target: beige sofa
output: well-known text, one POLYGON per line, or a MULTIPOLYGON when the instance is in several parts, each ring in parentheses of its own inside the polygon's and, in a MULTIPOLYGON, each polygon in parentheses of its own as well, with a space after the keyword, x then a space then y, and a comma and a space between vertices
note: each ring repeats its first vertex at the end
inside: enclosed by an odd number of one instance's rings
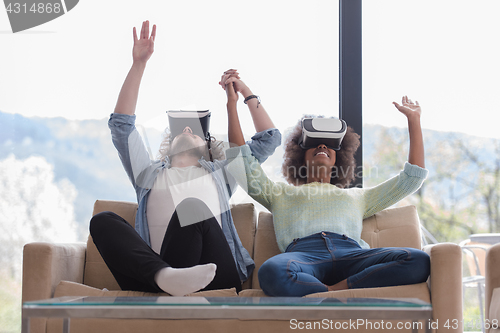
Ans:
MULTIPOLYGON (((32 243, 24 246, 23 301, 29 301, 64 296, 131 296, 152 295, 140 292, 122 291, 100 256, 90 236, 87 243, 71 244, 32 243)), ((461 325, 452 330, 444 327, 445 321, 462 320, 462 291, 461 282, 462 270, 461 249, 457 244, 444 243, 425 247, 425 251, 431 256, 431 275, 428 283, 404 286, 348 290, 315 294, 305 297, 350 297, 417 298, 433 304, 433 319, 438 321, 440 327, 436 332, 462 332, 461 325)), ((71 319, 71 332, 221 332, 287 332, 291 330, 289 320, 193 320, 71 319)), ((279 252, 275 237, 271 214, 263 212, 258 214, 253 204, 245 203, 231 207, 235 224, 243 244, 255 261, 256 267, 252 277, 244 283, 242 291, 238 294, 232 289, 193 293, 197 296, 230 296, 239 297, 265 296, 259 286, 257 271, 263 262, 279 252)), ((421 241, 418 215, 415 206, 387 209, 365 220, 362 237, 372 247, 408 247, 421 248, 421 241)), ((113 211, 123 217, 133 226, 137 207, 135 203, 97 200, 94 207, 94 214, 104 211, 113 211)), ((32 319, 31 324, 32 332, 62 332, 62 319, 32 319)))
POLYGON ((500 329, 498 327, 500 324, 500 244, 496 244, 489 249, 486 256, 485 297, 485 323, 491 325, 496 323, 496 328, 489 327, 488 333, 500 333, 500 329), (492 321, 496 320, 496 322, 492 321))

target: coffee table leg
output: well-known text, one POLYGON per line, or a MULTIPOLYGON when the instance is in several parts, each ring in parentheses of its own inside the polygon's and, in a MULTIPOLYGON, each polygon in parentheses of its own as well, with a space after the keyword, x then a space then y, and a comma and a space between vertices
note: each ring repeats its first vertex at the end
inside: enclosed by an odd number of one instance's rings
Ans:
POLYGON ((424 321, 424 325, 426 325, 425 328, 425 332, 428 333, 432 333, 431 325, 429 324, 433 321, 430 319, 428 321, 424 321))
POLYGON ((414 321, 416 320, 412 321, 412 333, 418 333, 418 325, 419 321, 414 321))
POLYGON ((70 331, 70 318, 64 318, 63 321, 63 333, 69 333, 70 331))
MULTIPOLYGON (((414 320, 412 323, 412 333, 418 333, 420 325, 419 326, 420 321, 418 321, 414 320)), ((431 333, 431 331, 429 325, 426 325, 426 321, 424 319, 423 324, 425 327, 424 328, 426 333, 431 333)))
POLYGON ((29 333, 30 331, 30 318, 28 317, 23 317, 22 320, 22 333, 29 333))

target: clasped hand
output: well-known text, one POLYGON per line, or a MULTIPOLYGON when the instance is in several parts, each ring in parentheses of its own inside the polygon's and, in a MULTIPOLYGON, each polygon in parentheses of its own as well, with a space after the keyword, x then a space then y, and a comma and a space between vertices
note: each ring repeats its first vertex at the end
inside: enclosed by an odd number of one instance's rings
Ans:
POLYGON ((244 90, 248 88, 244 82, 240 78, 239 74, 236 69, 230 69, 225 71, 221 77, 219 84, 226 91, 228 98, 228 102, 233 102, 235 103, 238 99, 238 93, 243 93, 244 90))

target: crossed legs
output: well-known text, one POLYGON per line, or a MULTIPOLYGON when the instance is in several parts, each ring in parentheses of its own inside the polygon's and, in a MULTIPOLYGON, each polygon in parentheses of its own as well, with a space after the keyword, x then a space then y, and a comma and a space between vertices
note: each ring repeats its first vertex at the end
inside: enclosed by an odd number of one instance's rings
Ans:
POLYGON ((194 212, 194 215, 208 217, 198 222, 186 225, 185 221, 179 221, 179 215, 176 211, 173 215, 166 231, 160 255, 153 251, 132 227, 124 219, 112 212, 99 213, 92 218, 90 224, 90 233, 97 248, 122 290, 131 290, 151 292, 159 292, 164 291, 173 295, 184 295, 205 288, 206 290, 235 287, 240 291, 241 285, 233 257, 224 235, 218 223, 204 203, 196 199, 186 199, 178 205, 177 210, 194 212))
POLYGON ((410 248, 385 248, 363 249, 354 241, 345 236, 332 233, 319 233, 295 241, 288 247, 286 252, 269 259, 261 267, 258 273, 260 285, 266 294, 272 296, 302 296, 313 293, 337 289, 379 287, 412 284, 425 282, 430 272, 430 263, 428 255, 422 251, 410 248))

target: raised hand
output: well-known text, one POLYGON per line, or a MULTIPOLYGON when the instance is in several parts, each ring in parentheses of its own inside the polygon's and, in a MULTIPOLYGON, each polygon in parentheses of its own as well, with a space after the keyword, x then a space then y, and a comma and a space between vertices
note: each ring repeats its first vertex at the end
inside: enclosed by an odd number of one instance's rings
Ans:
POLYGON ((230 69, 226 71, 225 71, 223 75, 222 74, 221 79, 219 83, 222 87, 225 91, 226 90, 226 86, 231 82, 233 86, 235 91, 244 94, 244 90, 249 90, 245 83, 241 80, 239 74, 236 69, 230 69))
MULTIPOLYGON (((242 97, 246 99, 248 97, 254 95, 248 86, 240 79, 239 74, 236 69, 228 69, 221 77, 219 83, 226 92, 228 96, 228 114, 231 114, 233 110, 236 114, 236 103, 238 99, 238 93, 241 93, 242 97), (230 105, 232 109, 229 109, 230 105)), ((256 132, 259 132, 270 129, 275 127, 264 107, 261 103, 259 98, 252 98, 246 103, 250 111, 256 132)), ((230 131, 232 126, 239 128, 239 120, 232 123, 230 120, 230 131)), ((231 141, 236 143, 237 141, 231 141)))
POLYGON ((406 96, 402 96, 402 105, 398 104, 399 103, 393 102, 393 103, 398 110, 402 113, 409 118, 416 116, 420 117, 421 113, 421 108, 417 100, 415 103, 410 99, 406 96))
POLYGON ((219 83, 226 92, 227 96, 228 127, 228 140, 231 144, 239 146, 244 145, 245 143, 244 137, 242 132, 237 110, 238 94, 236 90, 236 86, 235 82, 239 80, 239 76, 236 70, 230 69, 223 74, 219 83))
POLYGON ((133 31, 134 42, 133 51, 133 62, 139 62, 146 63, 154 52, 154 42, 156 34, 156 25, 153 25, 151 35, 149 35, 149 21, 144 21, 142 25, 140 36, 138 39, 136 29, 134 26, 133 31))
POLYGON ((238 100, 239 97, 236 91, 232 82, 226 81, 226 83, 225 90, 227 95, 228 101, 228 103, 234 103, 234 106, 238 100))
POLYGON ((149 21, 143 21, 140 37, 138 40, 135 26, 133 29, 134 44, 133 49, 133 64, 122 86, 114 112, 117 113, 130 115, 134 115, 138 98, 139 88, 146 65, 154 50, 154 41, 156 33, 156 27, 154 24, 151 35, 149 37, 149 21))
POLYGON ((403 96, 402 101, 402 105, 397 104, 399 103, 393 102, 393 103, 397 109, 407 117, 408 121, 408 126, 410 143, 409 152, 408 163, 416 165, 425 168, 425 160, 424 145, 422 131, 420 122, 421 110, 419 104, 416 100, 415 103, 406 96, 403 96))
POLYGON ((238 79, 240 78, 239 75, 239 74, 236 69, 230 69, 226 71, 225 71, 221 77, 221 81, 220 79, 219 84, 225 91, 226 87, 226 82, 230 77, 234 77, 238 79))

